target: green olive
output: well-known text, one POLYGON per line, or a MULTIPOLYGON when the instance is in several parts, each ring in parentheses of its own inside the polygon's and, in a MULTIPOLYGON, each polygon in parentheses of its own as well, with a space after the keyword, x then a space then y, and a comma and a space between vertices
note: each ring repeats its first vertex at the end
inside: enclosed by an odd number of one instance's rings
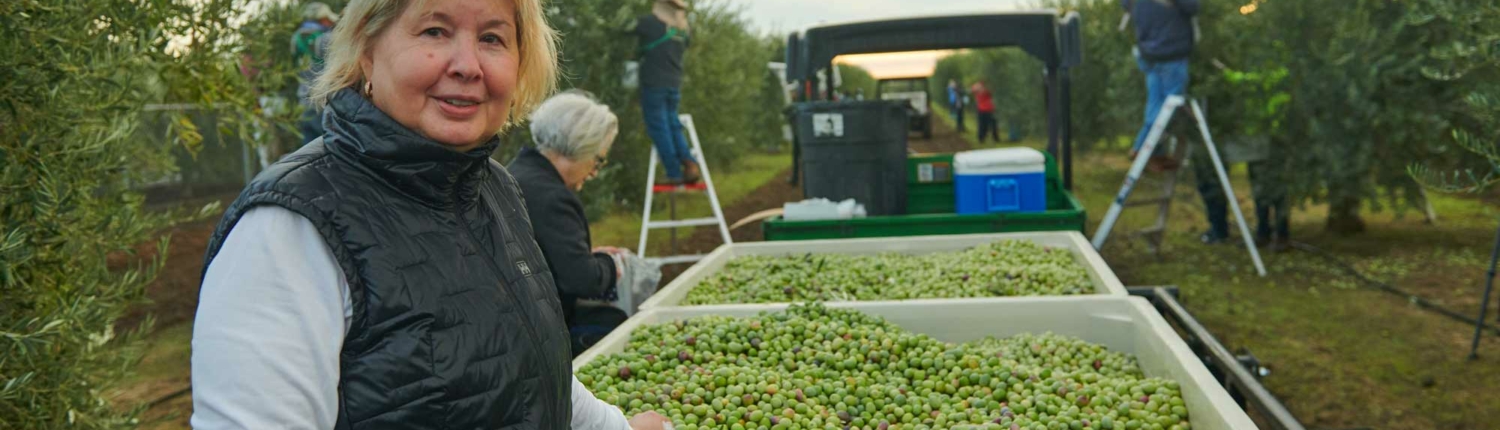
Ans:
POLYGON ((622 407, 627 414, 658 410, 683 428, 773 429, 872 428, 901 429, 938 428, 1190 428, 1187 408, 1177 382, 1145 377, 1133 358, 1077 339, 1050 334, 1024 334, 1002 339, 990 338, 962 344, 948 344, 897 327, 880 318, 814 303, 749 318, 710 316, 637 328, 624 352, 601 357, 578 371, 576 376, 602 400, 622 407), (679 360, 657 360, 657 356, 677 356, 679 360))

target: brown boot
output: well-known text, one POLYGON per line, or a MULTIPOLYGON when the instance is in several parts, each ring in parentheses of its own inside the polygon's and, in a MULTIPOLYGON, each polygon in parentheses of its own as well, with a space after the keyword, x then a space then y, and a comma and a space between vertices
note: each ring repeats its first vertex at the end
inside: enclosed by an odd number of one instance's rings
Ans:
POLYGON ((690 161, 682 161, 683 177, 683 183, 688 184, 697 184, 701 179, 701 172, 699 167, 696 162, 690 161))

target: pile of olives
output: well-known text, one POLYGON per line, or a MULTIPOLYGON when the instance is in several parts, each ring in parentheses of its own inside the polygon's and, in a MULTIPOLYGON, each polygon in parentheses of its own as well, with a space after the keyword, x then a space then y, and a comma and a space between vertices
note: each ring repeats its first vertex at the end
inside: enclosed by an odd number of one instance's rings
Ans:
POLYGON ((899 254, 864 255, 810 254, 799 256, 745 256, 731 261, 719 272, 695 286, 684 299, 684 305, 735 303, 772 303, 826 301, 902 300, 907 299, 1090 294, 1095 292, 1085 269, 1069 251, 1049 248, 1027 241, 1007 240, 984 244, 963 251, 912 256, 899 254))
POLYGON ((678 429, 786 430, 791 429, 1094 429, 1189 429, 1188 414, 1177 382, 1144 376, 1132 357, 1072 338, 1050 334, 992 338, 964 344, 950 344, 904 330, 881 319, 855 311, 828 308, 816 303, 746 318, 708 316, 637 328, 624 352, 598 358, 575 373, 600 399, 623 408, 628 416, 651 410, 669 417, 678 429))

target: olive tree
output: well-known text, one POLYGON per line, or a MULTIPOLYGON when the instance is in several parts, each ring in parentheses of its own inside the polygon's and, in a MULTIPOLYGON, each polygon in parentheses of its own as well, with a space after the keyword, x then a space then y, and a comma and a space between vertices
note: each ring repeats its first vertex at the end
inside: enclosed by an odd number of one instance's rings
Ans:
MULTIPOLYGON (((238 74, 236 20, 245 3, 237 0, 85 0, 67 1, 13 0, 0 3, 0 161, 0 297, 0 428, 112 428, 132 426, 135 414, 130 405, 115 408, 107 399, 107 390, 127 374, 137 356, 139 328, 114 326, 126 308, 139 300, 165 254, 166 239, 159 241, 153 260, 135 257, 136 246, 184 214, 144 212, 141 198, 128 185, 163 175, 171 169, 169 150, 175 145, 197 148, 203 135, 186 116, 174 116, 172 133, 143 139, 137 132, 147 103, 184 103, 248 115, 254 109, 247 82, 238 74)), ((224 120, 221 132, 238 133, 243 124, 224 120)))

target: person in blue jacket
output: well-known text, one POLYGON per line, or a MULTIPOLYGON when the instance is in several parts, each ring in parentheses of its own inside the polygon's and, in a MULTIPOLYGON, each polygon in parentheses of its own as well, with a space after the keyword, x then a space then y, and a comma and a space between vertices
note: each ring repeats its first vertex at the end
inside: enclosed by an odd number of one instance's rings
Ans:
POLYGON ((1168 96, 1185 94, 1189 83, 1189 60, 1195 45, 1193 18, 1200 10, 1200 2, 1196 0, 1121 0, 1121 4, 1134 21, 1137 45, 1136 56, 1139 67, 1146 76, 1148 98, 1143 125, 1132 147, 1131 155, 1132 159, 1143 145, 1152 124, 1168 96))
MULTIPOLYGON (((1144 144, 1151 127, 1167 98, 1173 95, 1186 95, 1189 82, 1189 60, 1195 47, 1196 31, 1193 19, 1200 11, 1200 0, 1121 0, 1121 4, 1135 23, 1137 65, 1145 75, 1148 95, 1143 124, 1129 154, 1133 160, 1144 144)), ((1204 169, 1209 163, 1195 163, 1195 174, 1200 195, 1205 204, 1209 228, 1199 239, 1207 244, 1222 243, 1230 236, 1227 220, 1227 200, 1212 169, 1204 169)), ((1165 156, 1153 156, 1151 166, 1155 170, 1168 170, 1176 168, 1177 161, 1165 156)))
POLYGON ((965 103, 965 97, 956 80, 950 80, 947 88, 948 106, 955 120, 957 131, 962 132, 966 131, 964 124, 964 114, 963 110, 965 103))

